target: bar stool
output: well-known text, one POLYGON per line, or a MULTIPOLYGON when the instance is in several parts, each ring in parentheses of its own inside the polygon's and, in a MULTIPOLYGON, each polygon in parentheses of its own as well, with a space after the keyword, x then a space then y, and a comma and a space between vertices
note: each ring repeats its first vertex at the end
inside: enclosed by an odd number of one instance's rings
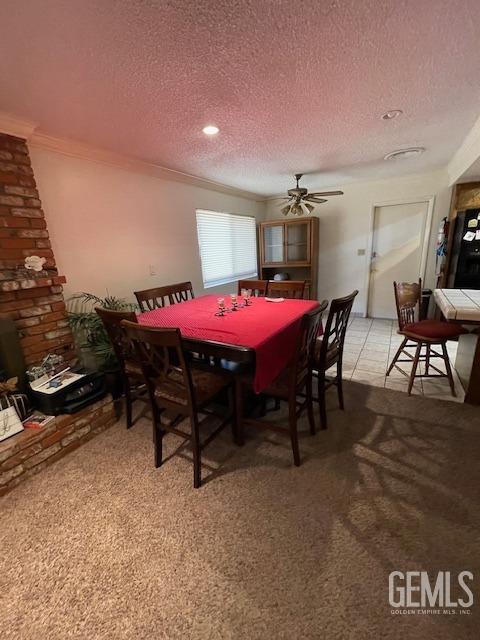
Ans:
POLYGON ((422 288, 422 282, 420 278, 418 283, 401 283, 393 282, 399 328, 398 333, 405 336, 389 367, 386 376, 390 374, 394 366, 403 373, 397 365, 398 362, 413 362, 408 384, 408 396, 411 393, 415 378, 448 378, 452 396, 456 396, 451 366, 446 345, 448 340, 456 339, 460 335, 467 331, 459 325, 437 320, 420 319, 420 304, 422 288), (430 360, 438 358, 445 362, 446 373, 437 368, 430 360), (419 361, 425 362, 425 374, 416 374, 419 361), (408 348, 415 348, 414 356, 408 352, 408 348), (440 347, 441 353, 432 347, 440 347), (402 353, 407 358, 400 359, 402 353), (429 374, 430 369, 437 373, 429 374), (422 355, 422 347, 426 348, 422 355))

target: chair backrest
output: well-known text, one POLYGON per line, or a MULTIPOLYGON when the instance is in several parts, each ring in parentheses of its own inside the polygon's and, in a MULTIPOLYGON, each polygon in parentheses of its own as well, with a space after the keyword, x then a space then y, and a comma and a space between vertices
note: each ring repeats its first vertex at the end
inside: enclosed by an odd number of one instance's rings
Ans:
POLYGON ((106 332, 112 344, 115 354, 120 365, 124 370, 126 363, 136 361, 136 357, 133 351, 130 343, 126 338, 121 325, 122 321, 126 320, 136 324, 137 320, 135 312, 131 311, 117 311, 96 307, 95 310, 102 321, 106 332))
POLYGON ((320 368, 324 368, 327 361, 331 364, 338 361, 342 356, 346 332, 350 315, 354 300, 358 293, 358 290, 354 290, 350 295, 340 298, 332 300, 330 307, 328 316, 324 331, 322 342, 316 365, 320 368))
POLYGON ((267 280, 238 280, 238 295, 241 295, 241 289, 247 289, 251 290, 253 296, 258 297, 264 297, 266 294, 268 282, 267 280))
POLYGON ((167 306, 167 302, 171 305, 183 302, 194 298, 193 288, 191 282, 184 282, 176 284, 163 286, 135 292, 134 293, 140 308, 144 312, 167 306))
POLYGON ((398 283, 394 281, 394 291, 399 329, 402 331, 406 325, 415 322, 420 319, 420 305, 422 286, 422 282, 420 278, 418 283, 398 283))
POLYGON ((120 324, 126 336, 131 342, 135 351, 137 363, 142 369, 152 402, 155 402, 155 387, 162 384, 167 388, 170 401, 164 394, 162 398, 162 404, 177 409, 181 403, 183 409, 192 409, 194 405, 191 375, 185 358, 180 330, 176 328, 154 328, 125 320, 120 324), (187 404, 176 402, 174 398, 182 398, 186 399, 187 404))
POLYGON ((303 315, 298 335, 293 359, 291 368, 290 391, 300 389, 303 385, 312 363, 315 344, 323 314, 328 307, 328 303, 325 299, 320 305, 309 312, 303 315))
POLYGON ((269 280, 267 288, 267 296, 270 297, 296 298, 301 299, 304 297, 305 284, 305 280, 297 281, 289 280, 291 281, 281 281, 269 280))

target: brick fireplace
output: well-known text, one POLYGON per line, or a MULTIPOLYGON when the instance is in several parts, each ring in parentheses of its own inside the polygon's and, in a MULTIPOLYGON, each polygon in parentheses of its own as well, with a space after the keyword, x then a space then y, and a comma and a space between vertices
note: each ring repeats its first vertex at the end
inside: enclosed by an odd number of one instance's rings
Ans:
MULTIPOLYGON (((44 214, 34 178, 27 145, 24 139, 0 133, 0 318, 12 319, 16 326, 27 366, 38 363, 49 353, 62 354, 68 363, 75 358, 74 340, 69 324, 63 292, 64 276, 58 273, 44 214), (24 264, 25 257, 35 255, 46 258, 43 271, 37 272, 25 269, 24 264)), ((26 430, 0 443, 0 495, 17 485, 23 479, 38 472, 45 466, 61 457, 113 423, 115 419, 113 401, 109 397, 72 416, 60 416, 41 431, 30 432, 26 430)))
POLYGON ((68 361, 73 356, 74 342, 68 322, 62 286, 66 278, 58 274, 46 224, 34 177, 26 142, 22 139, 0 134, 0 316, 13 319, 19 332, 23 351, 27 365, 37 363, 48 353, 61 353, 68 361), (44 271, 38 273, 24 268, 24 259, 31 254, 46 258, 44 271))

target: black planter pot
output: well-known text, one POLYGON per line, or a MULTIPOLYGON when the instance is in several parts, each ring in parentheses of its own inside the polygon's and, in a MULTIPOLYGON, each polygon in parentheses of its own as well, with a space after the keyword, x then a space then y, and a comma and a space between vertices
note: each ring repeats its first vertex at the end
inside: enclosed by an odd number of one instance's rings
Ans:
POLYGON ((123 384, 123 380, 119 368, 114 370, 108 370, 104 372, 105 374, 106 384, 108 392, 112 395, 113 399, 115 400, 119 399, 122 395, 124 391, 123 384))

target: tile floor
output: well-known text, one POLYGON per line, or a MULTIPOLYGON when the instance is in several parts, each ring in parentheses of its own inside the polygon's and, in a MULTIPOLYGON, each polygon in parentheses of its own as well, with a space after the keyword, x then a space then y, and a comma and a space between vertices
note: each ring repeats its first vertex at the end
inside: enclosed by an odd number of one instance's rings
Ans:
MULTIPOLYGON (((397 331, 397 321, 373 319, 355 317, 350 322, 347 332, 344 350, 343 371, 343 379, 349 379, 376 386, 394 389, 407 392, 408 378, 411 368, 411 363, 400 363, 399 366, 407 375, 394 368, 387 378, 386 371, 402 340, 397 331)), ((454 368, 454 364, 457 346, 457 342, 451 341, 447 346, 454 375, 457 398, 451 395, 447 378, 431 379, 416 379, 412 393, 419 394, 445 400, 463 402, 464 392, 454 368)), ((434 364, 444 371, 443 361, 435 359, 434 364)))

